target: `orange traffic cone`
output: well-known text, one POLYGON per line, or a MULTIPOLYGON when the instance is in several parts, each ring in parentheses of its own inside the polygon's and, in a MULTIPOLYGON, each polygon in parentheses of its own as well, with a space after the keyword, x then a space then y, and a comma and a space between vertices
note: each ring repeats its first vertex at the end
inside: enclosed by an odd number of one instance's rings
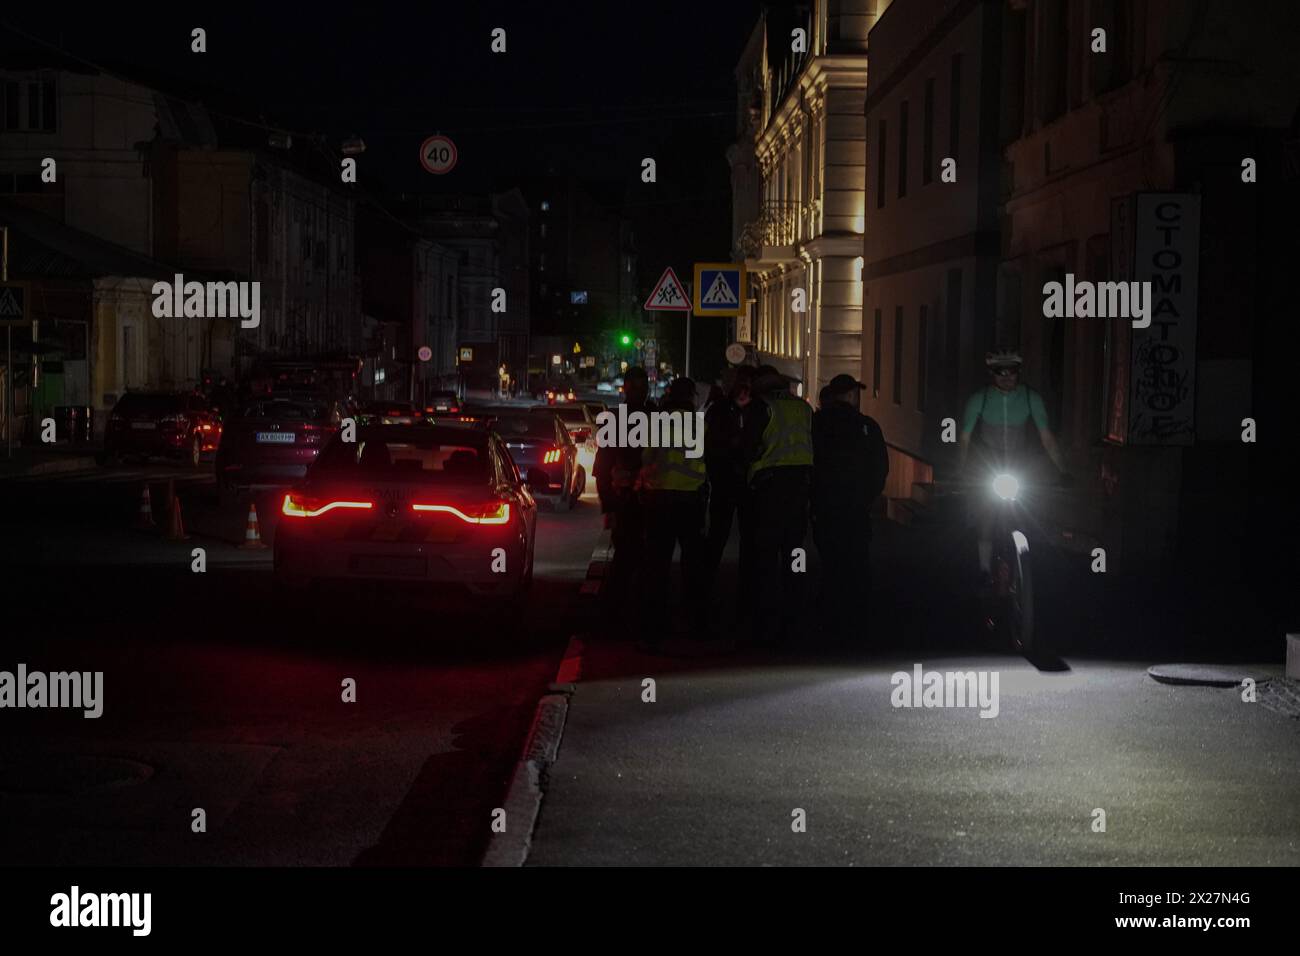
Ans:
POLYGON ((145 482, 143 486, 136 526, 139 530, 152 529, 157 527, 153 515, 149 483, 145 482))
POLYGON ((267 547, 261 540, 255 502, 250 502, 250 508, 248 512, 245 539, 239 549, 252 550, 261 550, 267 547))
POLYGON ((183 525, 180 501, 178 497, 173 496, 166 534, 167 540, 178 541, 185 540, 189 537, 185 533, 183 525))

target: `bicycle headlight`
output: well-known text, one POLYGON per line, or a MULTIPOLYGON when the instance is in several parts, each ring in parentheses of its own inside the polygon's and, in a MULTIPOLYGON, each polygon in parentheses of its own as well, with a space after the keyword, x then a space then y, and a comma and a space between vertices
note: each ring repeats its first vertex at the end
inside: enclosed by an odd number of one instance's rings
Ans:
POLYGON ((992 486, 993 490, 998 497, 1004 500, 1011 501, 1016 500, 1019 490, 1019 481, 1012 475, 1004 473, 998 475, 993 479, 992 486))

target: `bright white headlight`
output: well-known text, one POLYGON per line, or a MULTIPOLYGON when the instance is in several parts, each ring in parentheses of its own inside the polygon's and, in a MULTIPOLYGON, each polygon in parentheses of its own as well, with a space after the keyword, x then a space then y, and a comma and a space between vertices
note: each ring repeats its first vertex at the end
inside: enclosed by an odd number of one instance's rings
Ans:
POLYGON ((1003 473, 998 475, 994 478, 992 486, 995 493, 1004 500, 1014 500, 1017 498, 1019 489, 1019 482, 1013 475, 1003 473))

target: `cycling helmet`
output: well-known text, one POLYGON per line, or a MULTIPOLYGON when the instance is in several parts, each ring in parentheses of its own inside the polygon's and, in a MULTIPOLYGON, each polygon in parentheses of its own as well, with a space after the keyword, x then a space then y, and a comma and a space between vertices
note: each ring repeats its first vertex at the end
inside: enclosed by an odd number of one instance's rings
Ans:
POLYGON ((1023 358, 1016 349, 1000 349, 986 353, 985 360, 985 365, 990 369, 1013 367, 1020 367, 1023 363, 1023 358))

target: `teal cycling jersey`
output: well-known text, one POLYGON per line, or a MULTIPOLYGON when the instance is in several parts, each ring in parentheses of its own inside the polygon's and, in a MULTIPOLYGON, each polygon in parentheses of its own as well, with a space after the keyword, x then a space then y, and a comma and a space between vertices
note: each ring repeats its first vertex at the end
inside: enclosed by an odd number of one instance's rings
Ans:
POLYGON ((1048 417, 1041 395, 1023 384, 1006 393, 991 385, 974 393, 965 405, 962 431, 967 434, 971 433, 979 420, 994 427, 1023 427, 1030 418, 1040 431, 1048 431, 1048 417))

